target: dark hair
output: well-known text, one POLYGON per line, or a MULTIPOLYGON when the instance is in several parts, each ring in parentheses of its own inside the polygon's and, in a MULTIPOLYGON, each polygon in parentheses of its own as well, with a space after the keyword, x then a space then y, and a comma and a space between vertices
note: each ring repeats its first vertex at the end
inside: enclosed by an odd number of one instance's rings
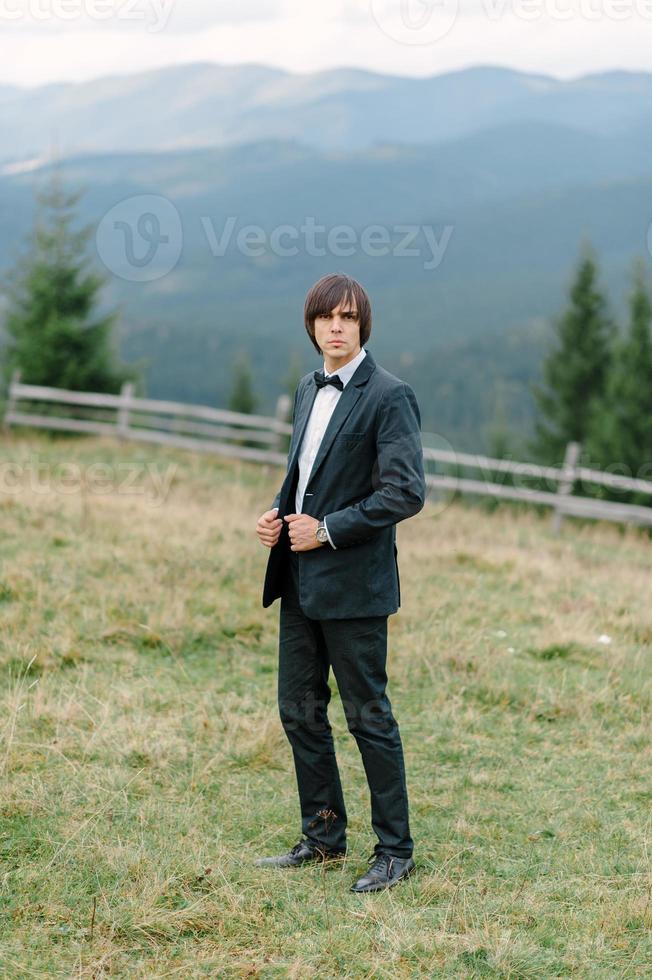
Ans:
POLYGON ((363 347, 371 335, 372 317, 370 300, 364 288, 354 279, 344 274, 337 273, 324 276, 313 285, 306 296, 304 311, 304 319, 307 332, 318 353, 322 353, 315 339, 314 321, 318 315, 329 313, 345 299, 348 303, 354 298, 357 309, 360 329, 360 346, 363 347))

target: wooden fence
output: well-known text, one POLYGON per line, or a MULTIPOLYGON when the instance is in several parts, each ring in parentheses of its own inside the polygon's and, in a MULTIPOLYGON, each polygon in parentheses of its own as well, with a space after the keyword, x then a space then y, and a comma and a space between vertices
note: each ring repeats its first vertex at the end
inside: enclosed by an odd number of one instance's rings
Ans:
POLYGON ((581 447, 575 442, 568 444, 563 465, 559 468, 450 451, 424 448, 424 459, 455 465, 459 469, 479 470, 484 475, 482 479, 462 477, 458 475, 428 474, 425 481, 432 490, 443 490, 549 506, 553 509, 553 529, 559 532, 564 516, 571 516, 652 526, 652 507, 597 499, 572 494, 576 484, 581 483, 584 489, 597 486, 625 492, 636 492, 652 496, 652 482, 591 469, 577 465, 581 447), (550 490, 514 484, 527 482, 528 478, 539 482, 543 481, 555 488, 550 490), (496 482, 500 474, 508 474, 513 482, 508 484, 496 482))
MULTIPOLYGON (((123 439, 139 440, 281 466, 287 463, 287 442, 293 428, 287 420, 291 404, 289 396, 283 395, 278 399, 275 418, 245 414, 205 406, 133 397, 133 385, 126 383, 118 396, 22 384, 17 373, 10 383, 4 426, 27 426, 90 434, 110 435, 123 439), (33 410, 34 403, 68 407, 75 415, 47 414, 33 410), (29 411, 19 410, 20 402, 28 402, 29 411)), ((532 503, 552 507, 554 528, 558 532, 565 515, 652 526, 652 507, 597 499, 572 493, 577 484, 652 496, 652 482, 586 468, 579 465, 580 445, 570 442, 561 468, 424 447, 424 461, 456 468, 457 473, 427 473, 426 482, 432 494, 442 491, 532 503), (547 490, 525 485, 529 479, 553 487, 547 490), (477 477, 460 476, 459 471, 480 471, 477 477), (498 482, 502 473, 509 482, 498 482)))
POLYGON ((276 418, 234 412, 205 406, 133 397, 133 384, 125 382, 119 395, 84 392, 24 384, 16 373, 10 382, 4 426, 27 426, 72 432, 113 436, 123 439, 144 441, 245 459, 253 461, 281 465, 287 462, 286 442, 293 430, 287 419, 291 405, 290 397, 284 394, 278 399, 276 418), (33 403, 73 407, 74 415, 43 414, 32 410, 33 403), (19 411, 19 402, 30 402, 29 411, 19 411))

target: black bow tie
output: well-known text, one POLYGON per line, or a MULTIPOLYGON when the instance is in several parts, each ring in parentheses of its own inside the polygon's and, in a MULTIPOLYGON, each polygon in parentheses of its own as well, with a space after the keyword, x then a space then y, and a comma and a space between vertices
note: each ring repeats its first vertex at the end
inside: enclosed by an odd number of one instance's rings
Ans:
POLYGON ((315 371, 313 376, 318 389, 330 384, 334 386, 342 392, 344 388, 344 384, 337 374, 327 377, 325 377, 323 373, 319 371, 315 371))

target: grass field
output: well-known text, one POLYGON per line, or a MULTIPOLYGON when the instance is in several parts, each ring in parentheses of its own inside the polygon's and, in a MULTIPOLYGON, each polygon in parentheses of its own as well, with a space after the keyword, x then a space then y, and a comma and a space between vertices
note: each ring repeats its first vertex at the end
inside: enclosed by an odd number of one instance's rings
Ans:
POLYGON ((256 540, 253 526, 280 486, 281 472, 151 447, 15 434, 0 441, 0 616, 0 976, 5 977, 320 977, 640 977, 652 975, 652 541, 639 531, 568 523, 559 539, 550 534, 548 518, 504 508, 490 514, 459 504, 427 507, 397 530, 403 606, 390 620, 389 691, 404 741, 417 874, 390 892, 360 897, 348 892, 375 844, 363 767, 335 693, 331 710, 350 822, 349 855, 343 866, 276 872, 252 867, 253 858, 294 844, 301 834, 294 771, 275 703, 279 603, 263 611, 260 598, 267 553, 256 540))

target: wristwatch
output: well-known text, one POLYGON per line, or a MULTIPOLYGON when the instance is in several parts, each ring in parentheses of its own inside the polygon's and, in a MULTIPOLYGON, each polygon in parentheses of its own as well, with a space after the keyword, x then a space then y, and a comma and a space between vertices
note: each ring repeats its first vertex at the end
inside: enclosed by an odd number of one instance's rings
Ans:
POLYGON ((315 531, 315 535, 320 544, 325 544, 329 543, 326 527, 323 521, 320 521, 315 531))

